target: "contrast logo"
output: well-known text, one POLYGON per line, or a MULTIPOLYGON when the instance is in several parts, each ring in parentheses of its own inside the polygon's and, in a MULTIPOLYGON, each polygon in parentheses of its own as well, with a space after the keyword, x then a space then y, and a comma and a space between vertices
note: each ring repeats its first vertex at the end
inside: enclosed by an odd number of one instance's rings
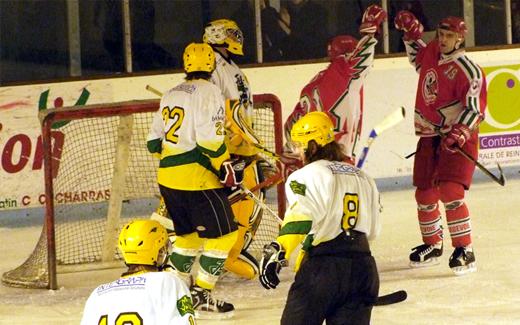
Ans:
POLYGON ((424 101, 425 99, 426 104, 430 104, 434 102, 436 100, 438 93, 438 77, 436 71, 433 69, 431 69, 427 71, 423 80, 422 86, 422 90, 424 101))
POLYGON ((486 74, 487 86, 487 107, 485 119, 480 127, 481 133, 510 132, 518 133, 520 130, 520 110, 517 108, 520 107, 520 65, 496 68, 492 67, 484 68, 486 74))

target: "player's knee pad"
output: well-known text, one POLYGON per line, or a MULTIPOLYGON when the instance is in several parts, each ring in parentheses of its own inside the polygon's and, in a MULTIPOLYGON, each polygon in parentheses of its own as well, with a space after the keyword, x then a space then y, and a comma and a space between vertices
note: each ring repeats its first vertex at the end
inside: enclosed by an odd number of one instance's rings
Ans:
POLYGON ((204 251, 212 251, 225 252, 226 256, 227 256, 229 252, 235 243, 238 237, 238 230, 217 238, 207 239, 204 244, 204 251))
POLYGON ((417 209, 419 213, 433 213, 438 210, 439 193, 437 188, 420 189, 418 187, 415 192, 415 197, 417 205, 417 209))
POLYGON ((426 205, 430 204, 437 203, 439 199, 440 198, 438 189, 436 187, 432 187, 432 188, 423 189, 417 188, 415 192, 415 198, 417 203, 420 204, 426 205))
POLYGON ((441 182, 439 185, 440 196, 440 200, 444 203, 446 210, 454 210, 458 208, 464 204, 464 199, 465 193, 464 186, 461 184, 453 182, 441 182))
POLYGON ((173 246, 172 251, 169 257, 169 263, 179 274, 184 275, 188 275, 191 271, 192 267, 194 263, 200 247, 202 246, 203 241, 196 232, 186 235, 178 236, 173 246))
POLYGON ((207 239, 204 245, 204 248, 199 260, 199 269, 196 280, 197 285, 208 289, 212 289, 216 283, 223 270, 226 259, 230 250, 236 241, 238 233, 238 231, 234 231, 218 238, 211 239, 207 239))

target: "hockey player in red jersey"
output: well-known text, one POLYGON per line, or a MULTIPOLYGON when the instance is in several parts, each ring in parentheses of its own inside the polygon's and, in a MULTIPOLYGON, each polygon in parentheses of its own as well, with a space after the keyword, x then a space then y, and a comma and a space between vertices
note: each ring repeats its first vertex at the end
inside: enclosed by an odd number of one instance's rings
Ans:
POLYGON ((361 131, 363 104, 363 83, 373 63, 377 41, 375 37, 379 32, 382 22, 386 19, 387 15, 383 9, 376 5, 371 5, 366 10, 363 16, 359 31, 363 36, 358 42, 354 37, 347 35, 340 35, 333 38, 328 45, 328 55, 331 62, 325 70, 321 71, 302 89, 299 101, 285 123, 284 128, 286 138, 289 143, 291 127, 297 120, 310 111, 322 111, 327 113, 333 122, 336 140, 342 145, 345 155, 352 164, 355 160, 355 146, 359 138, 361 131))
POLYGON ((463 44, 467 29, 464 21, 457 17, 448 17, 441 20, 437 29, 437 37, 426 45, 421 39, 423 27, 414 15, 407 11, 400 11, 395 19, 395 27, 405 33, 403 38, 409 60, 419 74, 419 79, 415 107, 415 131, 419 138, 415 158, 413 175, 419 222, 423 244, 415 247, 410 255, 410 266, 417 267, 438 264, 438 258, 443 252, 443 234, 441 216, 438 204, 440 200, 444 205, 448 227, 454 251, 449 260, 449 265, 456 275, 460 275, 477 270, 472 246, 470 216, 467 205, 464 201, 465 190, 469 189, 475 167, 474 163, 459 153, 457 147, 476 159, 478 155, 478 126, 483 119, 486 105, 486 81, 482 69, 465 55, 463 44))

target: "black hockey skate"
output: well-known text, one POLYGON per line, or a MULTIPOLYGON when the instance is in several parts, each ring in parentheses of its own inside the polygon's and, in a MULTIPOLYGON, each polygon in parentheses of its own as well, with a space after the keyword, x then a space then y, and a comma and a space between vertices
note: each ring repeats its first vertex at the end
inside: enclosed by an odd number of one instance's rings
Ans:
POLYGON ((433 245, 427 244, 423 244, 416 247, 412 249, 412 252, 409 257, 410 261, 410 267, 415 268, 421 267, 425 267, 439 264, 439 258, 442 254, 443 250, 443 246, 442 241, 433 245))
POLYGON ((202 288, 194 284, 190 291, 192 296, 193 306, 195 314, 195 318, 200 319, 224 319, 232 317, 234 313, 234 308, 233 304, 220 300, 213 298, 210 290, 202 288))
POLYGON ((476 267, 475 256, 472 248, 467 246, 468 247, 456 247, 450 258, 449 262, 449 266, 456 275, 463 275, 469 273, 476 272, 476 267))

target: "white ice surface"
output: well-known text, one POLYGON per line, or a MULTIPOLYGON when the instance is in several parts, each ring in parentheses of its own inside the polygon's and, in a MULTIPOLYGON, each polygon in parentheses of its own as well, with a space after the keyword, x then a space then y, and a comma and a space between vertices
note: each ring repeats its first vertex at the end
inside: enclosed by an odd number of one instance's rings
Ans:
MULTIPOLYGON (((478 272, 460 277, 454 276, 448 267, 448 258, 452 251, 449 236, 446 230, 445 252, 440 265, 423 269, 408 269, 408 256, 410 249, 421 242, 417 221, 412 189, 382 193, 384 223, 381 236, 371 245, 378 264, 381 282, 380 294, 386 294, 403 288, 408 291, 408 299, 400 304, 373 308, 372 324, 520 324, 520 179, 513 179, 503 188, 492 182, 474 185, 467 195, 467 202, 471 211, 474 243, 478 272)), ((60 290, 54 291, 9 288, 0 285, 0 324, 78 324, 81 316, 83 304, 91 290, 100 283, 117 278, 122 269, 110 270, 59 275, 60 290)), ((220 282, 215 294, 234 303, 236 308, 235 316, 232 320, 216 321, 198 321, 198 325, 213 324, 278 324, 288 289, 293 277, 289 268, 282 271, 282 283, 277 290, 264 290, 257 281, 243 281, 227 277, 220 282)), ((23 262, 32 250, 40 233, 40 227, 24 228, 1 228, 0 273, 9 270, 23 262)))

